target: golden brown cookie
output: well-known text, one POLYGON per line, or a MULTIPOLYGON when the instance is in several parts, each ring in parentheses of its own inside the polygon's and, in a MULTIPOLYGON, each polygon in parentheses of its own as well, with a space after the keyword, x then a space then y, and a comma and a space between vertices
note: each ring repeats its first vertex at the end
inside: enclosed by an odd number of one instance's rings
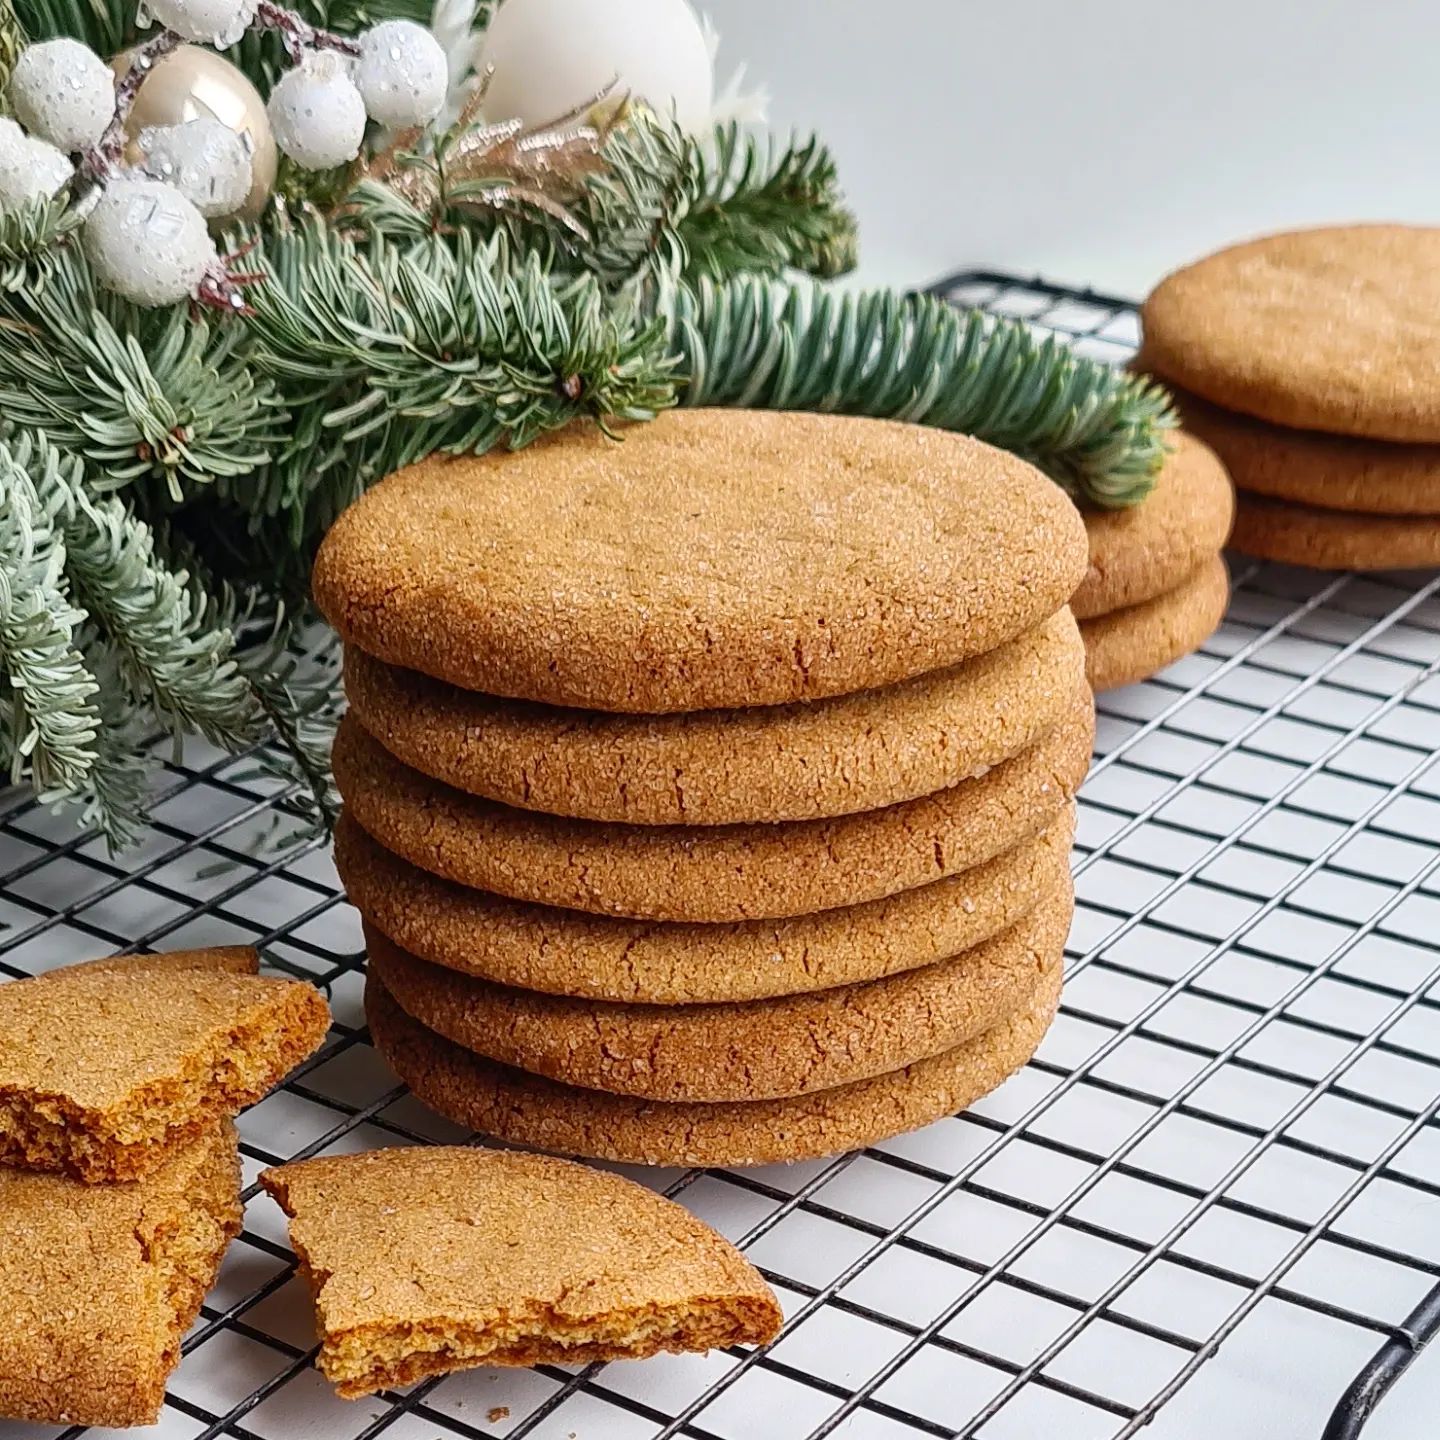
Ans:
POLYGON ((698 409, 668 413, 613 440, 582 424, 516 453, 427 460, 381 482, 340 517, 323 542, 312 579, 316 601, 347 642, 381 659, 480 692, 565 706, 654 714, 807 700, 892 684, 988 651, 1033 627, 1062 606, 1084 572, 1084 531, 1061 491, 1024 461, 966 437, 897 422, 811 414, 698 409))
POLYGON ((260 1179, 289 1215, 291 1240, 313 1292, 320 1344, 317 1365, 345 1399, 411 1384, 426 1376, 486 1365, 576 1364, 769 1342, 784 1319, 770 1286, 731 1244, 672 1201, 620 1176, 552 1157, 467 1147, 408 1147, 303 1161, 263 1172, 260 1179))
POLYGON ((1174 396, 1188 428, 1211 445, 1222 458, 1239 490, 1333 510, 1374 514, 1440 516, 1440 445, 1365 440, 1273 425, 1214 405, 1179 390, 1174 396))
POLYGON ((126 1184, 86 1185, 64 1176, 0 1167, 0 1402, 0 1416, 52 1424, 116 1427, 153 1424, 158 1421, 167 1379, 180 1357, 180 1343, 213 1282, 226 1248, 241 1227, 239 1154, 233 1124, 219 1121, 170 1153, 144 1180, 126 1184))
POLYGON ((88 1182, 137 1179, 165 1162, 171 1150, 266 1094, 285 1074, 321 1044, 330 1018, 323 996, 309 984, 244 973, 245 953, 228 950, 155 957, 140 956, 76 965, 0 985, 0 1162, 67 1173, 88 1182))
POLYGON ((1153 600, 1082 623, 1082 634, 1086 641, 1090 682, 1097 692, 1137 682, 1152 675, 1202 646, 1222 622, 1229 598, 1229 576, 1223 559, 1217 556, 1206 562, 1181 586, 1153 600))
POLYGON ((1440 567, 1440 516, 1369 515, 1351 511, 1329 510, 1241 493, 1238 500, 1232 548, 1249 556, 1322 569, 1375 571, 1440 567))
POLYGON ((412 768, 461 789, 521 808, 600 821, 704 825, 817 818, 875 809, 928 794, 976 775, 1028 747, 1063 718, 1084 675, 1084 648, 1070 612, 1062 610, 1033 630, 984 656, 883 689, 802 704, 643 717, 568 710, 484 696, 384 664, 350 647, 345 659, 345 685, 351 708, 371 735, 412 768))
POLYGON ((401 765, 348 715, 339 728, 332 759, 336 782, 352 817, 385 848, 446 879, 519 899, 577 910, 663 920, 726 922, 801 914, 878 899, 981 864, 1047 827, 1078 788, 1089 766, 1094 707, 1087 691, 1061 726, 1034 746, 982 776, 932 796, 856 816, 782 824, 712 827, 640 827, 561 819, 505 807, 443 785, 401 765))
POLYGON ((1178 432, 1172 438, 1174 447, 1159 475, 1156 487, 1142 503, 1122 510, 1084 512, 1090 555, 1088 573, 1070 602, 1072 611, 1083 620, 1141 603, 1174 589, 1223 548, 1233 518, 1234 496, 1230 480, 1215 453, 1192 436, 1178 432))
POLYGON ((365 1002, 373 1043, 419 1100, 454 1122, 508 1141, 551 1151, 622 1162, 674 1166, 746 1166, 817 1158, 863 1147, 956 1113, 993 1089, 1031 1057, 1048 1028, 1059 1000, 1061 974, 1055 969, 1030 1007, 973 1042, 889 1074, 796 1098, 723 1104, 663 1103, 573 1088, 483 1059, 433 1033, 406 1015, 373 976, 367 980, 365 1002))
POLYGON ((506 986, 596 1000, 665 1005, 738 1002, 832 988, 901 972, 970 949, 1017 922, 1067 881, 1074 826, 1073 802, 1048 829, 984 864, 945 879, 872 902, 779 920, 715 924, 636 921, 514 901, 441 879, 385 851, 345 813, 336 829, 335 861, 351 900, 373 925, 402 948, 433 963, 506 986))
POLYGON ((1379 224, 1323 228, 1272 235, 1225 249, 1167 276, 1143 305, 1143 368, 1216 404, 1281 425, 1391 441, 1440 442, 1440 228, 1379 224))
POLYGON ((1044 974, 1061 962, 1073 912, 1073 889, 1068 881, 1012 928, 963 954, 880 980, 811 994, 737 1004, 670 1006, 623 1005, 543 995, 480 981, 414 958, 367 926, 369 968, 400 1006, 428 1028, 484 1057, 570 1085, 665 1101, 747 1101, 801 1095, 883 1074, 974 1039, 1030 1002, 1044 974))

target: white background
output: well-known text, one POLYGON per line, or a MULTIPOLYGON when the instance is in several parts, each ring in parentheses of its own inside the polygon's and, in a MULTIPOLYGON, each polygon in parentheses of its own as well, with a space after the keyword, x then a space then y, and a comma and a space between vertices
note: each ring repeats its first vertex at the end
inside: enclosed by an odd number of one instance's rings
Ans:
POLYGON ((862 280, 915 284, 968 263, 988 263, 1138 295, 1169 269, 1233 239, 1294 224, 1357 219, 1440 220, 1440 5, 1434 0, 886 0, 700 0, 722 35, 721 74, 741 58, 771 93, 774 125, 818 130, 834 149, 862 227, 862 280))

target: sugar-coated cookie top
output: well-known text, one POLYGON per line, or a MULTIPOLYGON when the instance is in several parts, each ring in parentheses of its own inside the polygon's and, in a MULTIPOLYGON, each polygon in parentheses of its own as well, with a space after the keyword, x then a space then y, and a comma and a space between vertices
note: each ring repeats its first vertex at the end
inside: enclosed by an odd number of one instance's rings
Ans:
POLYGON ((1065 495, 1024 461, 971 439, 897 422, 790 413, 696 410, 670 413, 612 440, 582 425, 518 453, 425 461, 381 482, 338 520, 321 548, 314 575, 314 597, 344 638, 380 658, 486 693, 597 709, 654 713, 792 702, 887 684, 988 651, 1059 609, 1084 573, 1084 529, 1065 495))
POLYGON ((1209 401, 1282 425, 1397 441, 1440 442, 1440 228, 1363 224, 1284 233, 1230 247, 1180 270, 1163 280, 1144 305, 1142 368, 1183 385, 1209 401))

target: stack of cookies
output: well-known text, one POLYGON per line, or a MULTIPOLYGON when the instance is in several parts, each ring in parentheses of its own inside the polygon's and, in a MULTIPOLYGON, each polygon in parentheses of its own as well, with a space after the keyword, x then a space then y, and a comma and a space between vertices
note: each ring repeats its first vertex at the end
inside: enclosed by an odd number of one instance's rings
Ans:
POLYGON ((1179 271, 1162 282, 1143 307, 1144 343, 1138 364, 1173 388, 1186 425, 1218 451, 1240 490, 1232 547, 1252 556, 1322 568, 1372 570, 1440 565, 1440 229, 1370 224, 1281 234, 1233 247, 1179 271))
POLYGON ((1213 451, 1189 434, 1177 433, 1153 491, 1139 504, 1124 510, 1085 512, 1090 562, 1084 579, 1070 601, 1079 622, 1087 653, 1087 675, 1097 693, 1144 679, 1197 649, 1213 634, 1223 618, 1229 595, 1228 573, 1221 553, 1233 521, 1234 495, 1228 475, 1213 451))
POLYGON ((965 438, 884 421, 696 409, 627 431, 620 443, 581 428, 513 455, 427 461, 382 481, 335 524, 316 561, 315 598, 345 640, 349 711, 336 742, 333 769, 346 806, 336 860, 369 937, 367 1006, 374 1042, 423 1102, 478 1131, 563 1153, 663 1164, 753 1164, 841 1152, 952 1113, 996 1085, 1031 1055, 1054 1013, 1073 902, 1068 871, 1074 793, 1087 769, 1094 722, 1078 628, 1064 605, 1085 570, 1085 529, 1066 497, 1023 461, 965 438))

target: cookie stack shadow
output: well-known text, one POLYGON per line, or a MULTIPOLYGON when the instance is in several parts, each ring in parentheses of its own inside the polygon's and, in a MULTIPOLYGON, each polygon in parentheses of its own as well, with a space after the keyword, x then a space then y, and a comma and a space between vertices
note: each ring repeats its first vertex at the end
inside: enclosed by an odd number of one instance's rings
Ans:
POLYGON ((373 1042, 422 1102, 471 1129, 556 1152, 654 1164, 755 1164, 841 1153, 956 1112, 997 1085, 1031 1056, 1054 1016, 1073 905, 1069 868, 1075 793, 1088 767, 1094 724, 1079 630, 1065 603, 1085 568, 1084 528, 1064 495, 1021 461, 968 440, 880 421, 696 411, 663 417, 615 443, 582 431, 510 456, 423 463, 382 482, 336 523, 316 565, 315 596, 344 639, 348 711, 333 756, 345 810, 336 838, 336 866, 364 920, 369 959, 366 1001, 373 1042))
POLYGON ((1226 464, 1239 491, 1232 548, 1249 556, 1324 569, 1386 570, 1440 566, 1440 409, 1435 402, 1436 335, 1431 302, 1440 297, 1440 228, 1361 224, 1278 234, 1228 248, 1169 275, 1151 295, 1143 309, 1144 343, 1136 365, 1171 388, 1187 429, 1210 444, 1226 464))

